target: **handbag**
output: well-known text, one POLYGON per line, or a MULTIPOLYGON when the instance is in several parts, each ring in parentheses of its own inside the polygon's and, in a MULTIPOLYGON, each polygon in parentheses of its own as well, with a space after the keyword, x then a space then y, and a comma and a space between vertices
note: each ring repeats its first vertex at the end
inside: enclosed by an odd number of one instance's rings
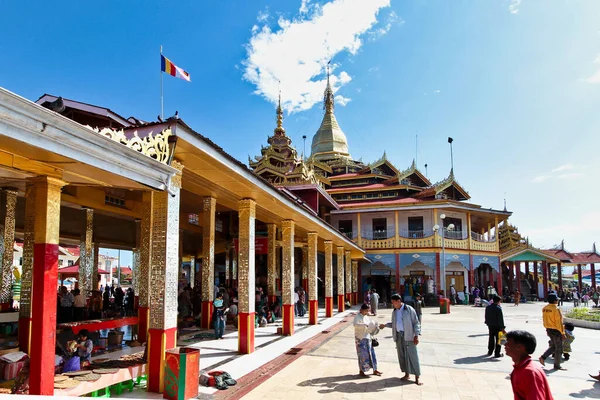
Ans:
POLYGON ((376 338, 372 338, 372 346, 375 347, 379 346, 379 343, 377 339, 376 338))

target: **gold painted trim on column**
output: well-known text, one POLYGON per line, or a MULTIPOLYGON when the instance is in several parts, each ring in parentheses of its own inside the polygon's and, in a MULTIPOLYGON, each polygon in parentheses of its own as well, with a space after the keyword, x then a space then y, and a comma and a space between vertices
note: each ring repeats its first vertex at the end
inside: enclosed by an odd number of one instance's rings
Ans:
POLYGON ((202 201, 203 206, 202 211, 202 221, 203 219, 202 233, 202 301, 208 301, 212 302, 214 299, 214 286, 215 282, 214 275, 215 231, 216 227, 216 199, 213 197, 204 197, 202 201))
POLYGON ((294 248, 295 226, 295 222, 292 220, 284 220, 282 223, 282 240, 283 244, 282 249, 282 304, 294 305, 294 248))
POLYGON ((328 240, 324 242, 325 254, 325 297, 333 297, 333 289, 332 262, 332 258, 333 242, 328 240))
POLYGON ((318 234, 315 232, 308 232, 307 236, 308 246, 307 252, 308 254, 308 297, 309 300, 318 300, 317 289, 317 252, 318 234))

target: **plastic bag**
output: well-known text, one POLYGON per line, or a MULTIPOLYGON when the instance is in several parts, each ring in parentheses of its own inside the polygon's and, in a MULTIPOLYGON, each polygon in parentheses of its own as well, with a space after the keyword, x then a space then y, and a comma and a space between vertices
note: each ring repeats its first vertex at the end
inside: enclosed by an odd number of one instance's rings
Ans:
POLYGON ((69 372, 78 371, 81 369, 81 365, 80 358, 79 356, 74 356, 72 357, 66 361, 63 367, 63 373, 69 372))
POLYGON ((506 334, 502 331, 498 333, 498 345, 502 346, 506 343, 507 339, 506 338, 506 334))

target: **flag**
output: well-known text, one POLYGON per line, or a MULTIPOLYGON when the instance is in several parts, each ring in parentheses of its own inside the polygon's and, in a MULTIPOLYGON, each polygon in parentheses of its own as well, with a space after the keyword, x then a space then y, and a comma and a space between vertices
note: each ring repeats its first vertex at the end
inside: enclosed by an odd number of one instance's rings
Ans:
POLYGON ((161 54, 161 71, 166 73, 172 76, 183 79, 187 81, 191 81, 189 73, 185 71, 181 68, 177 66, 168 59, 161 54))

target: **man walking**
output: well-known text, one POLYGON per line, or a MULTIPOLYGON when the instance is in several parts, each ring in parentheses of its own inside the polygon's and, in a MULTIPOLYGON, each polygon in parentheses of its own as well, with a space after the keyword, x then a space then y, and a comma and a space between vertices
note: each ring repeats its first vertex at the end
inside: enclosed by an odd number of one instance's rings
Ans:
POLYGON ((565 334, 562 315, 560 309, 557 308, 558 298, 556 294, 552 293, 548 295, 548 302, 550 303, 543 308, 543 323, 550 341, 549 347, 539 359, 539 360, 543 367, 545 364, 545 359, 552 354, 554 358, 554 370, 564 370, 561 366, 563 348, 563 344, 562 342, 565 337, 565 334))
POLYGON ((371 289, 372 294, 371 295, 371 305, 370 303, 371 312, 373 315, 377 315, 379 300, 380 299, 379 295, 376 291, 376 289, 371 289))
POLYGON ((553 400, 548 381, 546 375, 541 367, 537 364, 533 362, 530 356, 535 350, 536 346, 536 341, 535 336, 526 331, 517 330, 508 332, 505 346, 506 354, 514 361, 513 370, 510 376, 514 396, 515 400, 553 400))
POLYGON ((500 304, 502 300, 499 296, 495 295, 493 297, 493 302, 486 307, 485 316, 485 323, 488 327, 489 332, 488 347, 488 351, 487 355, 490 356, 494 353, 494 357, 497 358, 504 356, 501 352, 501 347, 498 341, 498 336, 500 332, 505 332, 505 327, 503 317, 503 312, 500 304))
POLYGON ((391 327, 392 329, 392 337, 396 345, 397 352, 400 368, 406 374, 401 379, 406 382, 411 374, 415 374, 415 382, 418 386, 423 384, 419 380, 421 373, 417 346, 419 342, 420 328, 419 320, 416 312, 413 307, 403 303, 400 295, 394 293, 391 297, 393 307, 391 327))

